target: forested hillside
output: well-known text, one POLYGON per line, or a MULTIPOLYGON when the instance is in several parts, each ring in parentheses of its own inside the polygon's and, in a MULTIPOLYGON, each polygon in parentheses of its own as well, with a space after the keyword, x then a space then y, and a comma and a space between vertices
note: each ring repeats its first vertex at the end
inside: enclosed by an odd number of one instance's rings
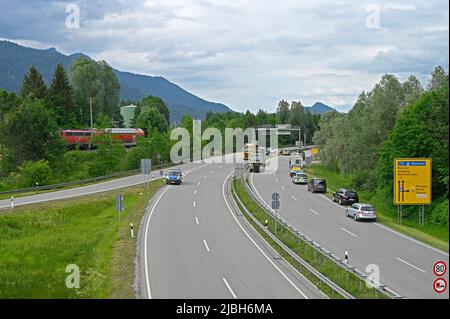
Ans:
MULTIPOLYGON (((433 184, 432 191, 433 203, 426 213, 426 222, 437 225, 448 226, 449 154, 449 99, 448 95, 449 85, 448 75, 442 67, 436 67, 432 73, 427 87, 423 88, 417 78, 411 75, 403 84, 393 75, 385 74, 370 92, 362 92, 351 110, 348 114, 331 113, 324 115, 319 125, 319 130, 315 133, 314 140, 321 148, 322 163, 331 170, 352 176, 351 184, 346 186, 369 192, 385 200, 393 212, 392 196, 393 174, 393 162, 395 157, 431 157, 433 164, 433 184)), ((417 209, 410 207, 404 210, 406 217, 414 220, 417 209)))

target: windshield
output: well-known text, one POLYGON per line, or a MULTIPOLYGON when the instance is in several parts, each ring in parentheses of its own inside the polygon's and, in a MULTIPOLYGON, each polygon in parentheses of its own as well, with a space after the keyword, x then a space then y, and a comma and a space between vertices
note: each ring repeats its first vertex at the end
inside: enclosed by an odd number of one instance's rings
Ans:
POLYGON ((301 178, 305 177, 306 179, 306 174, 302 173, 299 173, 295 176, 299 177, 303 177, 301 178))
POLYGON ((348 191, 344 193, 346 194, 344 195, 349 196, 356 197, 356 193, 352 191, 348 191))
POLYGON ((169 171, 168 175, 170 176, 168 177, 178 177, 180 175, 180 171, 169 171))
POLYGON ((370 206, 364 206, 360 208, 362 209, 360 210, 365 211, 375 211, 374 207, 370 206))
POLYGON ((318 185, 325 185, 325 180, 315 180, 315 184, 318 185))

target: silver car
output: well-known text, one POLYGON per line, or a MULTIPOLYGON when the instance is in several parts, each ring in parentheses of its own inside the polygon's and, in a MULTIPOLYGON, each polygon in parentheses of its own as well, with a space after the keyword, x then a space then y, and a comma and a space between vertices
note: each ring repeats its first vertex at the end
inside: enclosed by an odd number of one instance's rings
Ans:
POLYGON ((368 220, 375 221, 376 219, 376 213, 375 209, 372 205, 364 203, 355 203, 346 209, 346 216, 349 217, 353 217, 355 221, 364 220, 368 220))

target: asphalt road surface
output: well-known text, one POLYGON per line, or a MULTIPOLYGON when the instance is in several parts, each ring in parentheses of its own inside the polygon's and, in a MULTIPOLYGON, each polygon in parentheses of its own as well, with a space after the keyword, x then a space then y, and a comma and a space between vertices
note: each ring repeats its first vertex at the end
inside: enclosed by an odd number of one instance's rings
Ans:
MULTIPOLYGON (((341 207, 322 194, 314 194, 307 191, 307 185, 293 185, 289 176, 288 157, 279 157, 279 166, 276 174, 252 174, 249 179, 257 193, 266 203, 270 204, 272 192, 278 192, 281 197, 281 209, 277 212, 303 233, 337 256, 343 258, 346 250, 349 254, 349 263, 364 273, 369 264, 376 264, 380 270, 380 282, 407 298, 449 298, 448 289, 446 293, 442 295, 437 294, 433 288, 433 283, 436 277, 433 272, 433 266, 436 261, 443 260, 448 265, 449 258, 448 254, 392 230, 378 223, 366 222, 356 222, 352 219, 345 216, 345 207, 341 207)), ((448 281, 448 270, 444 278, 448 281)))
POLYGON ((254 232, 244 218, 237 213, 225 182, 233 170, 233 164, 211 164, 185 176, 182 185, 165 186, 155 196, 141 225, 139 238, 138 285, 140 298, 272 298, 324 298, 323 294, 286 262, 254 232))
MULTIPOLYGON (((142 175, 140 174, 99 183, 81 187, 57 191, 50 192, 28 196, 14 198, 14 206, 24 205, 55 200, 58 200, 75 197, 97 193, 133 186, 162 177, 159 170, 158 170, 149 175, 142 175)), ((175 167, 181 167, 183 171, 189 171, 197 169, 205 165, 204 163, 190 163, 175 167)), ((0 214, 2 209, 11 208, 11 202, 10 198, 5 200, 0 200, 0 214)), ((163 169, 163 174, 167 173, 167 169, 163 169)))

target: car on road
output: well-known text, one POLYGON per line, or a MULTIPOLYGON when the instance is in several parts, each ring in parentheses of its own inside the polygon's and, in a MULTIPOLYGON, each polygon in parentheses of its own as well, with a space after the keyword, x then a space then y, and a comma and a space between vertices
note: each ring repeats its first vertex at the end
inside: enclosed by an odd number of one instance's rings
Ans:
POLYGON ((327 188, 326 183, 326 179, 322 178, 314 178, 310 180, 309 181, 307 190, 312 192, 313 193, 319 192, 326 193, 327 188))
POLYGON ((168 184, 175 184, 180 185, 182 182, 182 174, 181 169, 170 169, 166 175, 165 178, 165 183, 168 184))
POLYGON ((290 171, 289 173, 291 178, 297 174, 298 173, 303 172, 303 167, 300 165, 293 165, 290 167, 290 171))
POLYGON ((307 179, 307 175, 303 172, 298 172, 297 174, 293 176, 292 181, 295 184, 306 184, 308 183, 307 179))
POLYGON ((347 208, 346 211, 346 216, 348 217, 352 217, 355 221, 364 220, 368 220, 375 221, 377 216, 376 217, 376 212, 374 207, 372 205, 364 203, 354 203, 354 204, 347 208))
POLYGON ((287 156, 288 156, 292 153, 288 150, 285 149, 280 151, 280 155, 287 156))
POLYGON ((332 198, 333 202, 337 202, 340 205, 346 204, 349 205, 359 202, 359 198, 357 192, 352 190, 344 189, 346 188, 342 188, 333 193, 332 198))
POLYGON ((270 147, 266 149, 268 150, 270 154, 276 154, 277 153, 277 149, 272 147, 270 147))

